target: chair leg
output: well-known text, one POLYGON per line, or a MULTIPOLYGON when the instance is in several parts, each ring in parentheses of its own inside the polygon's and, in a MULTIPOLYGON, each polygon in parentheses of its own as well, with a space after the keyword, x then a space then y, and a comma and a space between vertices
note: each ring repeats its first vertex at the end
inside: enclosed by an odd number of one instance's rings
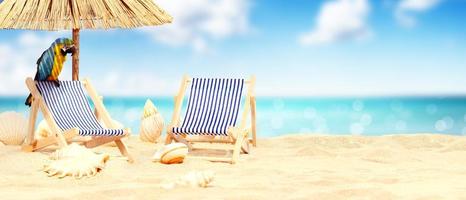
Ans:
POLYGON ((232 160, 232 164, 234 164, 238 161, 241 149, 242 149, 242 146, 245 138, 244 133, 241 135, 238 134, 237 136, 240 136, 236 138, 235 146, 233 151, 232 160))
POLYGON ((188 148, 188 149, 190 153, 193 149, 193 147, 191 143, 183 137, 182 137, 178 135, 172 134, 172 139, 176 141, 177 142, 179 142, 185 144, 188 148))
POLYGON ((115 142, 118 148, 123 156, 127 157, 129 163, 133 163, 134 161, 134 160, 128 152, 127 149, 126 145, 120 140, 122 139, 118 139, 116 140, 115 141, 115 142))
POLYGON ((171 133, 167 133, 165 141, 165 145, 169 144, 173 141, 173 137, 171 133))
POLYGON ((251 128, 252 136, 251 140, 253 147, 257 147, 257 137, 256 120, 256 101, 255 97, 251 97, 250 103, 251 105, 251 128))
POLYGON ((250 143, 247 138, 245 138, 242 146, 241 147, 242 152, 246 154, 249 154, 250 152, 250 143))
POLYGON ((84 146, 87 148, 92 148, 108 143, 115 141, 115 140, 123 138, 125 136, 96 136, 98 137, 93 137, 91 140, 84 142, 84 146))
POLYGON ((34 139, 35 123, 36 123, 39 106, 39 101, 37 100, 33 100, 32 105, 30 109, 29 119, 28 130, 26 140, 24 143, 26 146, 31 145, 33 145, 34 139))

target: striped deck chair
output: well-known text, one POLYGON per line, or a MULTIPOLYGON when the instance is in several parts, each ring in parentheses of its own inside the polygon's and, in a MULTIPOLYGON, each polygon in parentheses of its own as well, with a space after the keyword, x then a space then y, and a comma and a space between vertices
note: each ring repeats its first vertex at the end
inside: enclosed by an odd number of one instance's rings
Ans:
POLYGON ((255 81, 255 77, 251 77, 251 80, 237 79, 188 78, 188 76, 184 76, 180 89, 175 99, 175 107, 170 126, 167 129, 167 135, 165 143, 168 144, 174 141, 181 142, 187 144, 190 150, 197 149, 209 149, 232 151, 231 157, 197 156, 190 156, 209 160, 236 163, 239 157, 240 152, 249 153, 249 143, 256 147, 255 106, 255 98, 253 92, 255 81), (190 88, 189 97, 184 118, 180 121, 180 114, 184 96, 190 84, 190 88), (244 95, 244 109, 241 114, 241 103, 244 95), (206 145, 205 143, 220 143, 224 145, 206 145), (251 116, 251 122, 247 123, 248 116, 251 116), (204 148, 199 147, 198 143, 203 143, 204 148), (248 91, 244 90, 248 85, 248 91))
POLYGON ((129 162, 133 162, 127 151, 126 147, 120 139, 129 134, 129 129, 115 129, 113 122, 104 106, 102 101, 88 80, 80 81, 60 81, 60 86, 56 87, 51 81, 39 81, 35 82, 32 78, 26 78, 26 84, 33 96, 33 100, 30 112, 30 116, 27 139, 22 149, 25 151, 34 151, 57 143, 61 147, 67 146, 68 142, 77 141, 81 142, 88 148, 92 148, 110 142, 115 142, 122 155, 127 157, 129 162), (34 134, 35 124, 39 108, 50 129, 55 135, 40 139, 35 139, 34 134), (90 106, 84 89, 86 89, 93 102, 96 112, 102 120, 106 128, 98 121, 90 106))

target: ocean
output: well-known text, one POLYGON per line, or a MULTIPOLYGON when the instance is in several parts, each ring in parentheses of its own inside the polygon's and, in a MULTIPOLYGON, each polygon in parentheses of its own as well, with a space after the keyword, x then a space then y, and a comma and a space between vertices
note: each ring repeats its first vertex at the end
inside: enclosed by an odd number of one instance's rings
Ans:
MULTIPOLYGON (((293 133, 326 134, 335 135, 377 135, 423 133, 434 133, 458 135, 466 135, 466 97, 391 97, 369 98, 323 98, 257 97, 257 124, 259 137, 267 137, 283 135, 293 133)), ((131 128, 134 134, 138 133, 143 107, 147 98, 135 97, 110 97, 104 99, 104 103, 112 117, 126 126, 131 128)), ((16 111, 28 116, 28 107, 24 106, 24 97, 0 97, 0 112, 9 111, 16 111)), ((173 97, 150 97, 165 119, 167 125, 171 118, 173 107, 173 97)))

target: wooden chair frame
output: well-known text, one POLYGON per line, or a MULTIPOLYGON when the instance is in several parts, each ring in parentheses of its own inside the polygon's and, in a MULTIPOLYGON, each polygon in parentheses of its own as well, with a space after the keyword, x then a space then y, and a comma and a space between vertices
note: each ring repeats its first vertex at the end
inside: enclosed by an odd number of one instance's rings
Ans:
MULTIPOLYGON (((127 158, 129 162, 133 162, 132 158, 129 154, 125 145, 121 140, 124 137, 130 134, 129 129, 124 129, 124 135, 118 136, 96 136, 89 139, 91 137, 85 137, 79 136, 79 128, 74 128, 63 131, 59 128, 47 106, 34 81, 31 77, 26 79, 26 84, 33 97, 32 106, 31 104, 27 136, 25 142, 22 147, 22 151, 32 152, 54 144, 58 144, 60 148, 67 146, 69 142, 77 141, 83 143, 84 147, 91 148, 111 142, 115 142, 121 154, 127 158), (35 125, 39 109, 42 113, 44 118, 50 129, 55 134, 38 140, 34 137, 35 125)), ((111 118, 104 105, 102 100, 99 96, 89 80, 87 78, 80 82, 83 84, 95 106, 95 111, 99 114, 99 118, 103 121, 105 127, 112 129, 116 129, 111 118)))
POLYGON ((251 79, 245 81, 245 85, 247 85, 247 93, 245 99, 244 107, 242 113, 242 117, 239 125, 228 128, 228 136, 212 136, 208 135, 200 136, 196 136, 185 134, 177 135, 172 132, 173 127, 178 127, 181 123, 180 118, 183 101, 187 88, 192 81, 189 76, 185 75, 183 78, 179 91, 174 98, 175 103, 174 110, 170 125, 167 128, 167 132, 165 144, 170 144, 173 140, 187 144, 190 150, 195 149, 206 149, 233 150, 232 158, 222 157, 206 156, 202 157, 198 156, 190 156, 192 157, 204 159, 212 161, 229 162, 233 164, 237 162, 241 150, 246 153, 249 153, 249 144, 250 142, 255 148, 257 144, 256 142, 257 138, 256 133, 256 102, 254 92, 255 80, 255 76, 251 76, 251 79), (192 145, 195 143, 220 143, 234 145, 221 148, 211 148, 207 147, 201 148, 197 148, 192 145), (247 126, 247 121, 249 115, 251 117, 250 126, 247 126), (251 137, 248 136, 251 132, 251 137))

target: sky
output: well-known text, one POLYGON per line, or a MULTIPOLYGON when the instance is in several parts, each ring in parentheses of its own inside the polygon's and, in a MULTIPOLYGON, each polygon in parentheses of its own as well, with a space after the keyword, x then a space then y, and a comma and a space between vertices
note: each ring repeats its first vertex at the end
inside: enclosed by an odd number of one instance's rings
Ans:
MULTIPOLYGON (((257 79, 256 92, 258 96, 347 96, 466 95, 466 1, 457 0, 265 0, 155 0, 157 4, 174 17, 173 24, 127 30, 81 30, 80 78, 89 78, 101 94, 115 96, 172 96, 177 92, 182 76, 186 74, 196 77, 249 77, 254 74, 257 79)), ((0 96, 10 96, 27 95, 27 89, 24 83, 25 77, 34 77, 37 57, 58 37, 71 37, 71 31, 49 32, 9 30, 0 30, 0 96)), ((60 77, 63 81, 71 79, 71 59, 68 60, 60 77)))

